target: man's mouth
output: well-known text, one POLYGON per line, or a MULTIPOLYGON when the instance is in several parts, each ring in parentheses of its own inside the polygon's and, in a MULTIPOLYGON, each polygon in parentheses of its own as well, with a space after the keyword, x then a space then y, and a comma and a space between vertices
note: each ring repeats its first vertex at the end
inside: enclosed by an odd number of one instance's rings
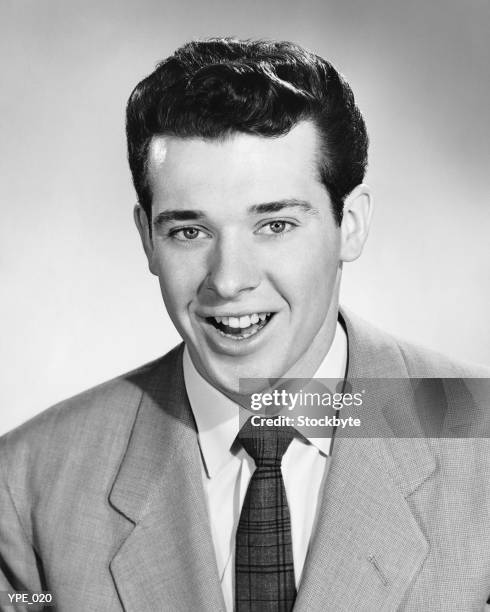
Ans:
POLYGON ((237 340, 244 340, 256 334, 264 328, 269 322, 275 313, 267 312, 255 313, 239 316, 220 316, 206 317, 206 321, 210 324, 223 336, 237 340))

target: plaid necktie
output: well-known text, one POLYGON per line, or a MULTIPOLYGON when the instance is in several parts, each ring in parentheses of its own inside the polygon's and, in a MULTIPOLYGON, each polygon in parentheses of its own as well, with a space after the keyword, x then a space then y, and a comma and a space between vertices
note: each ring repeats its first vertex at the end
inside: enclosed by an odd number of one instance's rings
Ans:
POLYGON ((281 460, 296 432, 292 427, 275 427, 251 426, 250 418, 242 428, 237 437, 247 452, 255 461, 257 467, 250 481, 242 509, 236 535, 235 572, 235 596, 236 612, 290 612, 293 607, 296 594, 292 548, 290 515, 281 470, 281 460))

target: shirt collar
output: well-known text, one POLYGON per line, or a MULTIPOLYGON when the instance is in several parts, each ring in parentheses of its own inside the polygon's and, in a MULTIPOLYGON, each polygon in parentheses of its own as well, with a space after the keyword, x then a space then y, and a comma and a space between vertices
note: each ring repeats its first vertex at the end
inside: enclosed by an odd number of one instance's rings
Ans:
MULTIPOLYGON (((240 412, 248 416, 248 412, 215 388, 202 377, 196 369, 190 357, 187 347, 185 347, 183 358, 183 368, 186 390, 196 423, 203 462, 209 479, 215 476, 230 458, 230 450, 240 427, 240 412)), ((347 358, 347 336, 342 326, 337 322, 335 336, 330 348, 315 374, 315 378, 334 379, 344 379, 347 358)), ((326 455, 330 454, 331 438, 308 438, 309 442, 315 446, 326 455)))

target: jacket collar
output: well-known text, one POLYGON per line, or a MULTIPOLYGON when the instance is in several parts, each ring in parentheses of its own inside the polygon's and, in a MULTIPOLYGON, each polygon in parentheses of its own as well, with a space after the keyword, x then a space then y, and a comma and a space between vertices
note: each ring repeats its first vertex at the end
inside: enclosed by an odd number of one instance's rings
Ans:
POLYGON ((393 338, 343 308, 339 314, 348 334, 348 359, 347 380, 364 380, 368 383, 369 393, 363 408, 363 414, 366 419, 366 429, 370 430, 371 438, 381 454, 392 479, 406 498, 435 471, 435 461, 426 438, 420 429, 415 408, 417 400, 404 357, 398 345, 393 338), (400 423, 403 415, 405 423, 400 423), (411 432, 409 438, 405 432, 411 432))

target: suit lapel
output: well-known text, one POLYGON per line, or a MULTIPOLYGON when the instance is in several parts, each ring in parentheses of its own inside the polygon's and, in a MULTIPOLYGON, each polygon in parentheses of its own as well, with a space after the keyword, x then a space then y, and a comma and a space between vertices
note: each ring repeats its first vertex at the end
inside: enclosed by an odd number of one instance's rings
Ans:
MULTIPOLYGON (((325 488, 317 526, 312 538, 295 609, 302 612, 325 609, 340 610, 395 610, 406 590, 423 563, 428 550, 426 541, 410 511, 402 492, 391 481, 384 464, 383 449, 378 440, 362 439, 341 439, 335 450, 325 488)), ((423 480, 433 468, 429 466, 425 473, 419 475, 423 480)))
POLYGON ((191 610, 214 611, 225 610, 217 571, 202 482, 201 467, 196 431, 184 386, 182 368, 182 347, 169 355, 148 381, 135 381, 144 391, 129 443, 110 495, 110 503, 129 521, 130 532, 117 551, 111 563, 111 570, 118 593, 126 611, 133 612, 160 610, 186 611, 191 610))
MULTIPOLYGON (((341 610, 396 610, 408 587, 421 568, 429 548, 427 542, 410 510, 407 499, 435 470, 434 459, 424 438, 401 439, 393 437, 371 438, 340 438, 336 440, 330 468, 326 481, 315 533, 312 537, 295 608, 299 612, 324 609, 341 610)), ((385 418, 394 400, 413 406, 409 384, 401 391, 406 397, 393 397, 390 385, 383 384, 382 377, 406 378, 408 374, 402 357, 395 343, 388 340, 381 346, 377 334, 373 338, 343 312, 349 341, 349 355, 348 378, 379 378, 379 385, 363 407, 363 415, 368 414, 375 431, 389 431, 393 429, 385 418)))

